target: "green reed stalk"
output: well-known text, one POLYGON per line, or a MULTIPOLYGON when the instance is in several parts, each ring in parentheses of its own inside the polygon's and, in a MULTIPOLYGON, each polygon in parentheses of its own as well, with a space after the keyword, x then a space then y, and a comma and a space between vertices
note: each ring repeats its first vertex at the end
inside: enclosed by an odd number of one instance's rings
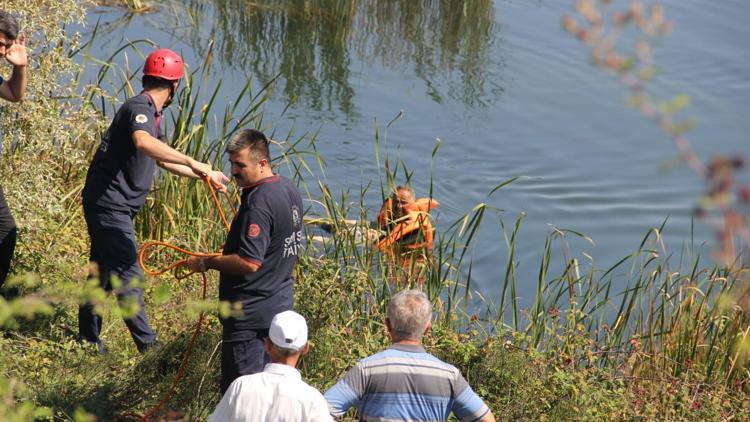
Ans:
MULTIPOLYGON (((434 263, 427 268, 424 288, 432 299, 442 302, 444 322, 464 327, 472 310, 482 307, 470 301, 476 297, 486 302, 485 333, 523 332, 528 340, 520 340, 520 346, 573 356, 575 366, 586 364, 588 358, 581 351, 579 327, 583 326, 594 353, 602 353, 595 365, 621 372, 627 356, 638 356, 637 363, 627 369, 632 376, 692 376, 693 366, 704 368, 702 380, 728 384, 747 376, 744 366, 748 334, 745 328, 749 317, 726 302, 732 300, 737 273, 722 268, 704 269, 697 254, 687 271, 673 270, 661 235, 667 221, 647 233, 636 250, 602 272, 592 265, 583 272, 581 260, 572 253, 566 236, 572 235, 593 242, 582 233, 554 228, 546 238, 536 280, 535 297, 527 304, 517 295, 518 264, 515 252, 524 216, 517 217, 510 232, 500 220, 507 251, 503 281, 474 296, 472 249, 487 211, 498 211, 482 202, 451 223, 438 225, 433 255, 434 263), (492 307, 483 298, 489 296, 500 297, 499 306, 492 307)), ((411 285, 416 283, 409 273, 391 262, 362 236, 373 216, 364 200, 374 182, 361 187, 352 195, 348 190, 332 193, 326 180, 324 159, 316 148, 317 133, 296 135, 291 132, 273 144, 280 152, 273 165, 284 166, 306 196, 306 215, 317 214, 330 222, 331 235, 318 245, 310 236, 304 262, 333 262, 336 268, 330 275, 344 283, 355 278, 365 280, 366 289, 348 298, 346 309, 331 310, 353 327, 364 325, 377 329, 377 321, 354 315, 381 314, 398 281, 411 285), (352 218, 359 222, 352 228, 343 221, 352 218)), ((209 53, 206 60, 187 76, 165 134, 172 146, 221 168, 223 164, 223 146, 227 139, 244 125, 262 126, 262 106, 270 98, 269 85, 254 93, 249 81, 242 87, 231 105, 216 109, 222 81, 205 93, 196 81, 207 81, 213 65, 209 53)), ((225 236, 203 184, 174 177, 159 177, 137 225, 140 238, 173 239, 196 249, 217 250, 225 236)), ((387 129, 400 118, 400 113, 383 129, 375 126, 374 145, 380 195, 384 201, 397 184, 405 184, 422 176, 409 169, 403 161, 388 154, 387 129)), ((113 73, 114 65, 107 65, 97 74, 97 86, 88 93, 87 101, 99 104, 102 115, 116 108, 116 97, 131 91, 132 73, 113 73), (102 85, 115 83, 112 74, 123 79, 112 97, 102 85)), ((116 52, 135 50, 147 41, 133 41, 116 52)), ((432 169, 429 175, 429 198, 435 193, 432 169)), ((517 177, 497 185, 491 195, 517 177)), ((433 150, 433 160, 441 147, 439 141, 433 150)))

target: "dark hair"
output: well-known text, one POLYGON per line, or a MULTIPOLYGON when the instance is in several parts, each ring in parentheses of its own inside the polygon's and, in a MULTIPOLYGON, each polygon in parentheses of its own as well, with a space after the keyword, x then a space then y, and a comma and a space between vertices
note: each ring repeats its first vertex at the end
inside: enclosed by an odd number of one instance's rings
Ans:
POLYGON ((228 142, 226 146, 226 153, 236 153, 246 148, 250 148, 251 157, 257 162, 263 159, 270 161, 269 146, 269 142, 266 136, 260 131, 253 129, 242 129, 233 135, 228 142))
POLYGON ((149 75, 144 75, 142 78, 142 85, 144 90, 157 89, 161 88, 168 89, 172 86, 172 81, 165 79, 149 75))
POLYGON ((4 33, 10 40, 14 40, 18 38, 19 26, 17 20, 11 15, 7 12, 0 10, 0 32, 4 33))

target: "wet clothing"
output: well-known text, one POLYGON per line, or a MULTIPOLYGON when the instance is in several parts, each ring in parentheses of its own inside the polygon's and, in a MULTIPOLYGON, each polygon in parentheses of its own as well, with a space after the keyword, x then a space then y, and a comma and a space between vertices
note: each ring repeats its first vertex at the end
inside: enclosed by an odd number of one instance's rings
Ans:
MULTIPOLYGON (((0 289, 4 284, 9 272, 17 240, 17 228, 16 224, 6 200, 2 186, 0 186, 0 289)), ((2 293, 6 299, 11 299, 16 296, 18 292, 16 288, 4 289, 2 293)), ((2 153, 3 139, 3 131, 2 122, 0 119, 0 154, 2 153)), ((0 77, 0 86, 4 83, 3 77, 0 77)), ((2 107, 0 107, 0 114, 2 111, 2 107)))
POLYGON ((489 413, 490 409, 470 387, 457 368, 442 361, 428 353, 420 346, 413 345, 393 344, 390 348, 361 360, 336 384, 324 394, 331 414, 340 418, 350 407, 355 406, 359 409, 360 421, 447 421, 451 411, 460 421, 474 421, 479 420, 489 413))
POLYGON ((434 233, 434 229, 430 220, 429 211, 439 206, 438 201, 428 198, 421 198, 410 204, 403 205, 403 215, 399 215, 393 208, 392 198, 388 198, 381 209, 378 218, 378 225, 387 232, 378 242, 378 249, 384 252, 395 252, 396 255, 409 252, 411 250, 422 250, 428 253, 432 250, 434 233))
MULTIPOLYGON (((383 230, 386 226, 394 224, 394 209, 393 198, 389 197, 384 202, 378 215, 377 223, 383 230)), ((432 209, 437 208, 441 205, 437 200, 430 198, 419 198, 412 203, 403 205, 407 210, 428 212, 432 209)))
POLYGON ((246 363, 235 365, 230 362, 222 363, 222 389, 226 388, 238 375, 246 375, 261 371, 268 358, 257 333, 267 333, 271 319, 278 313, 293 308, 293 282, 292 274, 302 243, 302 201, 298 190, 288 178, 275 175, 264 179, 252 186, 243 189, 240 207, 232 223, 223 251, 224 255, 236 254, 259 267, 257 271, 244 274, 220 273, 219 300, 241 305, 242 316, 221 317, 224 344, 236 342, 257 342, 246 347, 245 358, 232 358, 246 363))
MULTIPOLYGON (((139 350, 143 351, 156 342, 156 334, 148 323, 142 289, 139 285, 143 282, 143 273, 137 259, 137 243, 133 226, 133 219, 144 203, 151 186, 156 169, 156 161, 135 148, 131 135, 137 130, 142 130, 157 139, 161 138, 159 113, 152 98, 145 92, 126 101, 117 112, 90 165, 83 191, 83 206, 91 242, 90 260, 98 265, 100 286, 107 292, 115 291, 120 303, 137 303, 140 307, 135 315, 124 320, 139 350), (114 289, 113 276, 122 284, 120 288, 114 289)), ((79 306, 79 338, 91 342, 99 342, 102 318, 94 312, 93 305, 87 303, 79 306)))

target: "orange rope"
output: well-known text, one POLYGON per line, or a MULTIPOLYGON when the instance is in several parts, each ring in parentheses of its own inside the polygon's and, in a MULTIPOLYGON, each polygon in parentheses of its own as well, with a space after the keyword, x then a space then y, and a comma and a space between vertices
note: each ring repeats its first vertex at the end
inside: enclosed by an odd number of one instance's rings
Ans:
MULTIPOLYGON (((218 211, 220 217, 225 226, 228 233, 230 229, 230 225, 220 205, 219 200, 216 194, 216 189, 212 182, 205 176, 204 181, 209 185, 211 194, 218 211)), ((233 213, 237 213, 235 208, 233 202, 230 197, 228 191, 223 191, 225 197, 231 208, 233 213)))
MULTIPOLYGON (((150 269, 145 262, 148 257, 148 252, 151 248, 158 247, 162 247, 171 249, 189 256, 206 257, 220 256, 222 253, 207 253, 193 252, 174 245, 167 242, 157 241, 150 241, 143 244, 139 252, 139 262, 145 273, 151 276, 157 276, 185 265, 187 263, 187 259, 181 259, 163 268, 157 269, 150 269)), ((182 279, 196 273, 195 272, 192 272, 182 275, 175 274, 175 278, 182 279)))
MULTIPOLYGON (((136 416, 139 421, 147 421, 161 410, 161 408, 172 398, 177 387, 183 376, 193 349, 194 345, 201 330, 202 325, 205 316, 205 312, 201 311, 190 339, 188 342, 187 348, 174 379, 170 387, 167 392, 155 406, 150 409, 147 413, 142 416, 136 416)), ((201 300, 205 300, 207 287, 207 281, 205 273, 200 273, 202 280, 201 300)))
MULTIPOLYGON (((191 272, 182 275, 178 274, 178 269, 187 263, 187 259, 180 259, 163 268, 151 269, 146 264, 149 250, 157 247, 168 248, 189 256, 207 257, 220 256, 222 253, 204 253, 191 251, 166 242, 156 241, 150 241, 143 244, 139 252, 139 262, 145 273, 151 276, 157 276, 174 269, 176 279, 185 279, 196 272, 191 272)), ((204 320, 205 312, 201 311, 179 367, 171 386, 158 403, 142 416, 135 415, 129 412, 122 416, 136 417, 139 421, 146 421, 158 413, 161 409, 172 397, 183 376, 190 356, 204 320)), ((210 192, 218 213, 228 233, 230 226, 216 192, 217 188, 205 175, 203 179, 209 187, 210 192)), ((200 273, 202 279, 201 300, 206 300, 207 280, 205 273, 200 273)), ((236 213, 236 209, 228 192, 224 190, 224 194, 233 212, 236 213)))

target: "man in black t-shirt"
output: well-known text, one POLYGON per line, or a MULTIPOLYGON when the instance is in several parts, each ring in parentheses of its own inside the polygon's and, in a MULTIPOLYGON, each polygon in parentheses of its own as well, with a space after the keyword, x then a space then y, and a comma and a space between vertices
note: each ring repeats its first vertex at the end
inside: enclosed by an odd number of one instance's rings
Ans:
MULTIPOLYGON (((170 104, 183 73, 183 62, 179 55, 168 49, 159 49, 149 55, 144 65, 143 92, 127 101, 119 108, 90 165, 82 195, 84 212, 91 241, 90 260, 98 265, 99 285, 106 291, 115 290, 120 303, 124 305, 137 304, 137 314, 124 320, 140 352, 156 344, 156 334, 147 321, 142 288, 138 285, 143 279, 143 273, 137 261, 137 249, 132 220, 143 205, 152 183, 157 165, 177 175, 192 177, 209 176, 212 182, 224 190, 224 182, 229 180, 222 172, 212 170, 209 164, 199 162, 177 151, 161 141, 160 119, 163 108, 170 104)), ((79 340, 97 344, 100 352, 105 351, 99 338, 102 319, 95 311, 93 304, 87 303, 79 306, 79 340)))
MULTIPOLYGON (((0 58, 4 57, 13 67, 12 76, 6 81, 0 75, 0 98, 13 102, 18 102, 22 100, 26 89, 26 67, 28 63, 28 59, 23 37, 18 37, 19 27, 16 19, 5 11, 0 10, 0 58)), ((0 287, 2 287, 7 277, 16 244, 17 228, 9 207, 6 201, 2 187, 0 187, 0 287)), ((3 296, 7 299, 13 298, 18 293, 14 288, 3 291, 3 296)), ((0 154, 2 151, 2 121, 0 121, 0 154)))
POLYGON ((270 360, 263 347, 273 315, 293 308, 293 285, 292 272, 302 245, 302 201, 299 191, 289 179, 272 173, 267 136, 256 130, 246 129, 240 131, 229 140, 227 148, 233 176, 239 186, 243 188, 241 205, 233 221, 221 256, 207 258, 191 257, 187 262, 192 271, 220 270, 219 300, 242 306, 240 315, 220 316, 223 327, 221 392, 224 393, 233 380, 240 376, 261 372, 270 360))

